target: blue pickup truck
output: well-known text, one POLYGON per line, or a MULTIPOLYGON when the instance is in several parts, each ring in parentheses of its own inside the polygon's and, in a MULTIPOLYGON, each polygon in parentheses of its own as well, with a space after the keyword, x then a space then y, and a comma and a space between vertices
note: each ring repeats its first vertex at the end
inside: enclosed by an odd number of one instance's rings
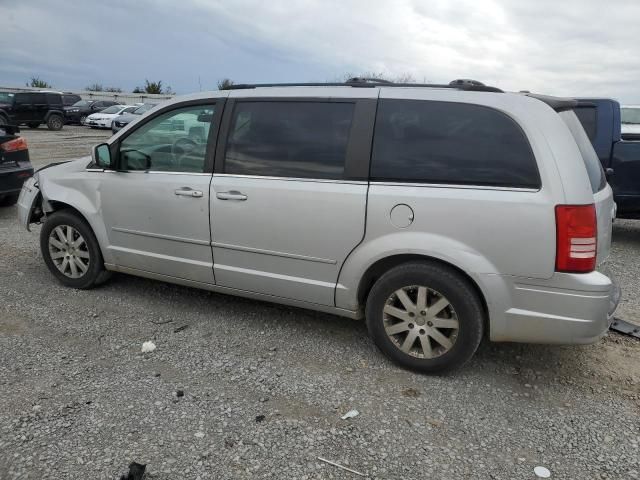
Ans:
POLYGON ((612 188, 617 206, 617 216, 623 218, 640 218, 640 134, 621 134, 621 114, 620 105, 616 100, 600 98, 578 98, 578 103, 574 110, 590 139, 607 175, 608 181, 612 188))

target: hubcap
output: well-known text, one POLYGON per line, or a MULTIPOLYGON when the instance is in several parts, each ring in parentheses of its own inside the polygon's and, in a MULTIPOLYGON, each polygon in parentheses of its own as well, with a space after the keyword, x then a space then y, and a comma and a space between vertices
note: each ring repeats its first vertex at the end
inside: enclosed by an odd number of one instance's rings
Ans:
POLYGON ((383 320, 386 333, 395 346, 408 355, 419 358, 428 359, 439 357, 451 349, 457 339, 459 327, 458 317, 453 307, 444 295, 426 286, 408 286, 397 290, 391 294, 385 303, 383 310, 383 320))
POLYGON ((90 255, 85 240, 79 232, 71 226, 65 225, 59 225, 53 229, 49 235, 48 243, 50 256, 57 269, 66 276, 70 278, 81 278, 88 270, 90 262, 90 255))

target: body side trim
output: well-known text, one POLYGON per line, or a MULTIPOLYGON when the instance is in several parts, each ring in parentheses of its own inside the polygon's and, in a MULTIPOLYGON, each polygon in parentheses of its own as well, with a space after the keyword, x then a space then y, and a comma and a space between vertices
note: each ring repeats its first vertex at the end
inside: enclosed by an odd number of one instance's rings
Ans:
POLYGON ((336 260, 308 256, 275 251, 235 245, 216 242, 211 242, 211 246, 214 247, 260 254, 283 257, 307 261, 330 264, 337 264, 336 260))

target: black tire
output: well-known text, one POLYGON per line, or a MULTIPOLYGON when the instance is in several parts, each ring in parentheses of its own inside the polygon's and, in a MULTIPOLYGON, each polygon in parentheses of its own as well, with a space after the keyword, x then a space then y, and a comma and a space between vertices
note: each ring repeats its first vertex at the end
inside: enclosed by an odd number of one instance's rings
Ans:
POLYGON ((48 129, 54 131, 58 131, 62 129, 64 125, 64 120, 61 115, 56 114, 52 114, 54 115, 50 115, 47 121, 47 125, 48 129))
POLYGON ((36 122, 31 122, 27 123, 27 126, 32 129, 37 129, 40 125, 42 123, 36 122))
POLYGON ((8 125, 8 120, 4 115, 0 115, 0 126, 8 125))
POLYGON ((85 220, 70 210, 59 210, 48 216, 41 230, 40 243, 41 250, 45 263, 52 274, 64 285, 79 289, 90 289, 105 282, 112 275, 104 267, 104 262, 99 245, 91 228, 85 220), (71 278, 60 271, 54 262, 49 245, 49 238, 53 230, 60 226, 69 226, 76 230, 85 239, 86 251, 90 257, 87 270, 79 278, 71 278))
POLYGON ((0 206, 5 207, 12 206, 16 204, 18 200, 19 196, 19 194, 11 194, 0 197, 0 206))
POLYGON ((84 114, 80 116, 79 121, 80 125, 84 125, 86 121, 87 115, 84 115, 84 114))
MULTIPOLYGON (((482 339, 485 320, 485 313, 482 302, 474 288, 465 277, 453 269, 433 262, 413 262, 400 265, 389 270, 376 281, 368 295, 366 306, 366 321, 368 330, 374 342, 383 353, 403 367, 427 373, 439 373, 459 368, 465 364, 475 353, 482 339), (453 336, 454 330, 443 330, 456 339, 448 350, 427 335, 427 341, 438 350, 445 349, 444 353, 432 358, 425 358, 423 353, 415 349, 417 345, 422 346, 425 330, 414 323, 404 323, 424 334, 414 343, 413 355, 404 352, 385 331, 385 315, 383 311, 387 302, 397 290, 411 286, 425 286, 446 297, 450 306, 445 307, 445 315, 452 315, 450 308, 456 313, 458 324, 457 336, 453 336)), ((396 341, 401 342, 404 332, 392 336, 396 341)), ((409 336, 408 330, 405 338, 409 336)))

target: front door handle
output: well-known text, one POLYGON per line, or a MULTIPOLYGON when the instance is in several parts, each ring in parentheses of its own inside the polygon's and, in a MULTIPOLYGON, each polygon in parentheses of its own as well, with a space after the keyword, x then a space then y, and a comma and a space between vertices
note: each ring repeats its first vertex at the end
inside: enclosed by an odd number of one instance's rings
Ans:
POLYGON ((233 200, 244 201, 248 199, 247 195, 241 193, 241 192, 234 190, 230 190, 232 191, 224 192, 220 192, 216 193, 216 197, 219 199, 224 200, 233 200))
POLYGON ((182 196, 186 196, 198 198, 203 197, 203 192, 198 190, 194 190, 188 187, 184 187, 182 188, 174 191, 175 195, 182 196))

